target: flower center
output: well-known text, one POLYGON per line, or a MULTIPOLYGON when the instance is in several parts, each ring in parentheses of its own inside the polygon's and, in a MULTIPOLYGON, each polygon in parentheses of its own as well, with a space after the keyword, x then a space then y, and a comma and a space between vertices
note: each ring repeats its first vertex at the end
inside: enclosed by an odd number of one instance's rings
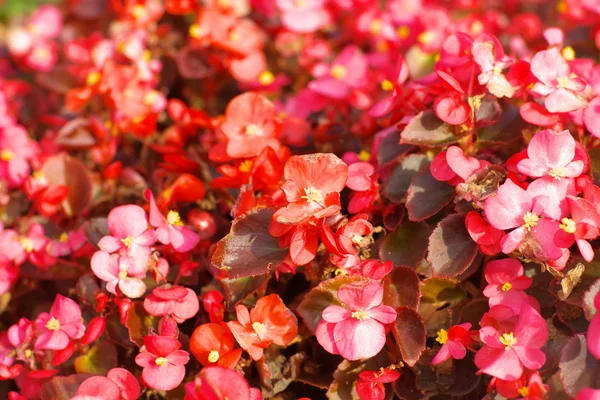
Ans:
POLYGON ((564 58, 569 61, 571 61, 575 59, 576 54, 574 49, 570 46, 566 46, 562 51, 563 58, 564 58))
POLYGON ((202 31, 201 27, 197 24, 192 24, 189 29, 189 35, 193 38, 199 39, 202 35, 202 31))
POLYGON ((323 197, 322 193, 318 190, 311 187, 307 188, 304 188, 305 195, 300 198, 305 199, 306 199, 307 202, 311 203, 315 202, 320 203, 323 201, 323 197))
POLYGON ((173 210, 170 210, 167 215, 167 222, 172 225, 178 226, 182 226, 184 225, 181 220, 181 218, 178 212, 173 210))
POLYGON ((441 329, 437 332, 437 336, 436 341, 441 344, 443 345, 444 344, 448 341, 448 334, 446 330, 445 329, 441 329))
POLYGON ((266 334, 266 328, 264 324, 259 322, 253 322, 252 325, 253 330, 254 330, 257 335, 262 336, 265 332, 266 334))
POLYGON ((100 80, 101 79, 101 75, 99 72, 95 71, 90 73, 89 73, 86 78, 86 84, 89 86, 93 86, 97 84, 100 80))
POLYGON ((365 162, 369 161, 370 157, 371 156, 369 152, 365 150, 361 150, 361 152, 357 154, 358 159, 364 162, 365 162))
POLYGON ((340 64, 335 64, 332 68, 330 72, 331 76, 335 78, 336 79, 341 80, 345 78, 347 74, 347 70, 344 66, 340 64))
POLYGON ((166 358, 162 357, 159 357, 155 359, 155 364, 159 366, 161 366, 165 365, 168 361, 166 358))
POLYGON ((242 162, 239 167, 239 171, 243 173, 246 173, 250 171, 252 166, 252 161, 250 160, 246 160, 242 162))
POLYGON ((214 363, 218 361, 220 357, 220 355, 218 351, 216 350, 211 350, 208 356, 208 360, 210 363, 214 363))
POLYGON ((27 237, 24 237, 20 239, 20 243, 24 251, 28 253, 31 253, 34 249, 33 241, 27 237))
POLYGON ((576 233, 576 222, 572 219, 568 218, 564 218, 561 220, 560 229, 561 229, 567 233, 572 234, 576 233))
POLYGON ((390 91, 394 89, 394 87, 393 83, 389 80, 386 79, 381 82, 381 88, 385 91, 390 91))
POLYGON ((528 387, 526 386, 525 386, 518 389, 518 394, 519 392, 520 396, 525 397, 529 396, 529 392, 530 392, 528 387))
POLYGON ((557 78, 557 87, 560 88, 564 88, 568 85, 569 81, 569 77, 565 76, 557 78))
POLYGON ((2 159, 4 161, 9 161, 13 159, 15 154, 14 153, 12 150, 8 149, 5 149, 0 152, 0 159, 2 159))
POLYGON ((160 97, 158 91, 154 90, 149 90, 144 96, 143 100, 144 104, 148 106, 152 106, 160 97))
POLYGON ((244 133, 248 136, 254 136, 259 134, 261 129, 260 128, 260 127, 254 124, 249 124, 245 129, 244 133))
POLYGON ((48 330, 53 331, 55 331, 59 329, 60 327, 60 322, 56 319, 53 316, 46 324, 45 326, 48 330))
POLYGON ((473 96, 468 98, 468 103, 472 110, 477 110, 481 107, 482 101, 482 97, 480 96, 473 96))
POLYGON ((126 269, 121 269, 118 275, 119 280, 120 279, 124 279, 127 278, 128 274, 126 269))
POLYGON ((558 167, 550 170, 549 173, 550 176, 556 179, 560 179, 565 177, 566 176, 566 172, 564 168, 560 167, 558 167))
POLYGON ((131 247, 134 241, 134 238, 132 237, 127 237, 123 239, 122 238, 121 241, 126 247, 131 247))
POLYGON ((381 32, 383 25, 382 21, 379 19, 374 19, 371 23, 369 29, 370 33, 374 35, 375 36, 379 35, 381 32))
POLYGON ((499 339, 500 343, 504 345, 505 346, 505 350, 507 350, 516 344, 517 344, 517 338, 515 338, 513 332, 509 332, 511 333, 504 333, 499 339))
POLYGON ((502 289, 503 292, 507 292, 511 290, 512 288, 512 284, 509 282, 507 282, 503 284, 501 289, 502 289))
POLYGON ((364 310, 360 310, 352 312, 351 317, 362 321, 363 320, 367 319, 369 316, 368 312, 364 310))
POLYGON ((524 223, 524 227, 529 231, 538 224, 539 218, 539 216, 529 211, 524 214, 523 219, 524 223))
POLYGON ((44 48, 36 48, 32 53, 32 57, 36 60, 41 62, 45 62, 51 59, 52 55, 52 54, 48 49, 44 48))
POLYGON ((65 243, 67 242, 69 238, 67 233, 66 232, 62 232, 59 238, 59 240, 60 242, 65 243))
POLYGON ((401 39, 406 39, 410 34, 410 28, 404 25, 403 25, 399 27, 398 27, 396 32, 398 37, 401 39))
POLYGON ((261 85, 266 86, 270 85, 274 82, 275 78, 274 74, 270 71, 266 70, 268 71, 263 71, 259 76, 258 80, 261 85))

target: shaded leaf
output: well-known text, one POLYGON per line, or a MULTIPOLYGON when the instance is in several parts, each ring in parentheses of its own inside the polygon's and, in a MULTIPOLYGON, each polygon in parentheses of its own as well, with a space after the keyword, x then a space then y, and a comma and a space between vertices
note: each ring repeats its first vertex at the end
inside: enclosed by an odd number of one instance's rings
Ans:
POLYGON ((480 130, 479 139, 481 141, 492 143, 505 143, 509 141, 521 138, 521 130, 525 128, 527 124, 520 116, 518 108, 510 104, 505 104, 500 117, 497 122, 480 130))
POLYGON ((584 293, 583 297, 582 306, 585 313, 586 318, 589 322, 595 316, 598 311, 594 305, 594 300, 596 296, 600 291, 600 278, 589 287, 589 289, 584 293))
POLYGON ((105 341, 97 343, 87 353, 76 358, 74 363, 75 369, 78 373, 90 373, 100 375, 106 375, 110 369, 117 366, 118 362, 118 357, 116 348, 112 343, 105 341))
POLYGON ((68 149, 83 150, 91 148, 96 144, 96 140, 91 128, 89 120, 82 118, 76 118, 70 121, 69 121, 59 129, 55 140, 57 144, 68 149))
POLYGON ((437 277, 425 279, 422 283, 421 291, 422 295, 421 301, 431 303, 438 307, 441 307, 447 304, 454 305, 456 304, 466 297, 466 292, 460 286, 460 281, 448 278, 437 277))
POLYGON ((98 243, 102 237, 110 235, 107 224, 107 218, 100 217, 98 218, 92 218, 89 222, 85 224, 84 233, 89 242, 99 251, 98 243))
POLYGON ((407 306, 400 306, 397 310, 398 316, 392 328, 393 333, 400 350, 404 362, 410 366, 414 366, 425 348, 426 342, 426 330, 423 319, 418 312, 407 306))
POLYGON ((397 266, 383 279, 384 291, 384 304, 388 305, 396 309, 401 306, 407 306, 417 310, 421 294, 420 285, 420 280, 413 268, 405 266, 397 266))
POLYGON ((249 296, 263 285, 267 280, 267 275, 261 275, 259 276, 230 279, 225 278, 218 281, 223 289, 225 303, 228 311, 233 311, 236 304, 249 296))
POLYGON ((478 245, 472 240, 467 231, 465 224, 465 217, 461 214, 454 214, 442 220, 434 230, 429 240, 428 255, 428 260, 431 264, 434 274, 438 276, 447 276, 451 277, 459 275, 468 268, 475 258, 478 252, 478 245))
POLYGON ((248 213, 233 222, 230 233, 218 242, 211 261, 216 267, 227 271, 229 279, 261 275, 265 274, 282 262, 287 254, 287 250, 279 248, 277 239, 270 235, 268 229, 274 209, 262 208, 248 213))
POLYGON ((297 309, 297 313, 301 316, 308 328, 314 333, 321 318, 322 311, 331 304, 341 305, 341 303, 337 298, 337 292, 341 286, 349 283, 362 282, 368 280, 358 275, 341 275, 334 278, 322 282, 307 293, 297 309))
POLYGON ((411 120, 404 129, 401 134, 401 143, 421 146, 436 147, 440 147, 457 141, 458 139, 454 133, 454 127, 444 122, 436 116, 433 110, 428 110, 420 113, 411 120))
POLYGON ((379 165, 385 165, 394 161, 405 154, 411 149, 411 145, 400 144, 400 135, 401 131, 391 126, 391 132, 386 135, 381 141, 378 148, 377 159, 379 165))
POLYGON ((445 182, 439 181, 433 177, 428 168, 413 177, 408 190, 406 205, 408 216, 411 221, 421 221, 432 216, 444 208, 455 196, 456 192, 454 187, 445 182))
POLYGON ((135 302, 128 312, 126 326, 128 330, 130 340, 140 347, 143 346, 143 338, 148 334, 151 329, 157 330, 158 319, 155 317, 147 313, 144 308, 142 302, 135 302))
POLYGON ((423 222, 412 222, 408 221, 401 225, 398 230, 389 234, 384 238, 379 251, 380 258, 385 261, 390 260, 396 265, 407 265, 414 268, 424 259, 427 249, 427 239, 430 233, 429 226, 423 222))
POLYGON ((485 97, 481 100, 481 104, 475 110, 475 119, 476 127, 480 128, 486 126, 492 125, 496 123, 500 118, 502 113, 502 109, 496 98, 492 97, 485 97))
POLYGON ((81 161, 64 153, 60 153, 47 159, 41 169, 42 172, 47 179, 50 185, 65 185, 69 190, 68 196, 61 204, 61 206, 67 216, 71 216, 78 215, 85 211, 90 204, 92 197, 92 183, 87 169, 81 161))
POLYGON ((40 400, 46 400, 69 399, 74 397, 79 386, 83 381, 92 376, 92 374, 86 373, 79 373, 74 375, 64 376, 56 376, 42 385, 40 392, 40 400))
POLYGON ((412 154, 405 157, 393 168, 383 189, 383 193, 386 198, 395 203, 399 203, 403 201, 413 178, 417 173, 429 165, 430 161, 428 157, 422 154, 412 154))
POLYGON ((559 366, 561 374, 561 380, 564 386, 565 392, 574 398, 580 390, 586 387, 596 388, 600 388, 600 372, 598 369, 598 360, 587 351, 586 339, 584 335, 580 334, 570 338, 562 351, 559 366))

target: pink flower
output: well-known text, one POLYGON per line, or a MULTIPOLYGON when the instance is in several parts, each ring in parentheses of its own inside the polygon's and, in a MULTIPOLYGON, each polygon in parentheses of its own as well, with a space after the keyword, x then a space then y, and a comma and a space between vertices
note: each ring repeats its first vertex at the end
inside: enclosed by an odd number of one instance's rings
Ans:
POLYGON ((319 94, 336 99, 343 99, 347 97, 353 89, 357 89, 365 86, 368 64, 367 59, 361 51, 355 46, 347 46, 334 60, 330 66, 322 65, 315 67, 314 75, 318 78, 310 82, 308 86, 310 90, 319 94))
POLYGON ((575 160, 576 142, 567 129, 561 132, 556 132, 550 129, 546 129, 537 133, 531 140, 527 148, 527 154, 528 158, 521 160, 517 165, 519 172, 531 177, 537 178, 545 176, 550 176, 556 179, 567 178, 575 178, 582 174, 584 167, 583 161, 575 160))
POLYGON ((154 244, 156 240, 156 232, 148 229, 148 221, 146 213, 142 208, 136 205, 125 205, 119 206, 109 212, 107 224, 111 235, 103 237, 98 244, 101 250, 109 253, 113 253, 123 249, 129 252, 132 256, 136 257, 140 255, 149 255, 150 251, 150 246, 154 244))
POLYGON ((554 237, 555 244, 561 248, 568 248, 576 243, 582 256, 586 261, 591 262, 594 257, 594 250, 587 240, 592 240, 596 238, 600 235, 600 215, 592 202, 585 199, 572 196, 567 196, 567 201, 570 208, 571 218, 563 218, 554 237))
POLYGON ((81 310, 78 304, 74 301, 61 295, 57 295, 49 313, 44 312, 39 315, 35 322, 38 335, 34 346, 36 350, 42 349, 55 350, 60 350, 64 349, 69 345, 70 339, 79 339, 84 335, 86 328, 83 323, 81 310))
POLYGON ((598 359, 600 359, 600 297, 600 293, 595 296, 594 301, 594 307, 596 308, 597 312, 592 319, 588 327, 587 336, 587 347, 589 351, 592 355, 598 359))
POLYGON ((27 259, 40 268, 46 268, 52 265, 57 260, 46 252, 46 247, 50 240, 45 235, 43 226, 37 222, 30 225, 28 233, 22 236, 12 230, 7 230, 0 233, 0 254, 8 259, 13 261, 16 265, 22 265, 27 259))
POLYGON ((77 389, 77 398, 85 399, 91 397, 97 400, 111 400, 115 399, 124 400, 136 400, 140 395, 140 387, 134 375, 125 369, 121 368, 114 368, 107 372, 107 377, 101 376, 94 376, 83 381, 77 389))
POLYGON ((466 228, 472 240, 478 244, 480 249, 484 254, 491 255, 498 254, 501 250, 501 246, 500 244, 502 239, 505 235, 503 231, 495 228, 486 221, 484 219, 478 211, 471 211, 466 215, 465 220, 466 228))
POLYGON ((511 308, 515 313, 519 312, 523 304, 528 302, 528 297, 523 291, 531 286, 532 282, 531 278, 524 276, 524 272, 523 267, 518 260, 511 258, 495 260, 488 263, 485 268, 485 278, 489 285, 483 291, 484 295, 489 298, 489 306, 503 305, 511 308))
POLYGON ((0 126, 0 178, 5 179, 11 188, 21 185, 30 174, 30 170, 29 161, 37 157, 40 150, 37 142, 30 139, 25 129, 19 125, 10 125, 6 126, 0 126))
POLYGON ((600 400, 600 389, 586 388, 584 388, 579 391, 575 400, 600 400))
POLYGON ((96 251, 92 257, 91 262, 91 266, 92 270, 97 277, 107 283, 106 289, 111 293, 117 294, 116 288, 118 287, 120 291, 128 297, 133 298, 140 298, 145 292, 146 286, 142 279, 146 276, 147 269, 144 264, 134 262, 133 258, 128 256, 120 256, 117 254, 109 254, 104 251, 96 251))
POLYGON ((355 360, 369 358, 377 354, 385 344, 385 325, 395 321, 397 314, 393 308, 382 304, 383 296, 383 286, 378 282, 373 281, 363 284, 346 284, 339 289, 337 296, 342 305, 331 305, 324 309, 322 316, 322 320, 317 328, 316 335, 318 341, 327 351, 333 354, 339 354, 349 360, 355 360))
POLYGON ((284 27, 292 32, 303 33, 310 33, 316 31, 328 23, 331 18, 325 7, 325 0, 305 0, 301 1, 293 0, 276 0, 276 4, 281 12, 281 21, 284 27))
POLYGON ((150 295, 147 296, 144 301, 144 308, 150 314, 156 316, 162 316, 169 315, 178 323, 182 323, 186 320, 194 317, 199 310, 199 303, 197 295, 191 289, 178 286, 172 286, 167 285, 155 288, 150 295))
POLYGON ((435 156, 430 165, 430 170, 435 179, 441 181, 445 181, 454 186, 466 180, 478 170, 490 164, 488 162, 479 160, 473 157, 465 156, 463 150, 459 147, 455 146, 451 146, 444 152, 439 153, 435 156))
POLYGON ((181 252, 187 252, 194 248, 200 239, 198 235, 184 225, 178 212, 170 210, 165 218, 158 208, 151 191, 147 189, 145 194, 150 203, 150 208, 149 221, 152 226, 156 228, 156 236, 158 241, 166 245, 171 244, 176 251, 181 252))
POLYGON ((546 358, 544 352, 540 348, 544 346, 548 336, 548 329, 542 316, 530 305, 526 304, 521 310, 517 324, 510 331, 500 330, 492 326, 484 326, 479 331, 481 341, 486 345, 478 351, 475 357, 475 363, 481 372, 505 380, 516 380, 521 376, 525 368, 533 370, 539 369, 545 362, 546 358))
POLYGON ((217 366, 210 366, 202 369, 194 381, 185 384, 186 400, 223 400, 227 399, 246 400, 259 400, 263 397, 259 393, 253 393, 255 389, 251 388, 245 378, 239 373, 233 370, 217 366))
POLYGON ((540 82, 536 83, 530 91, 546 97, 544 103, 545 107, 552 113, 561 113, 574 111, 585 107, 586 102, 575 93, 581 91, 585 88, 585 81, 578 77, 573 77, 567 61, 563 58, 559 50, 555 47, 550 49, 538 52, 531 60, 531 72, 540 82))
POLYGON ((144 339, 144 346, 141 353, 136 356, 135 360, 136 364, 143 368, 142 373, 142 379, 144 384, 153 389, 162 390, 171 390, 175 388, 182 382, 185 375, 185 366, 189 361, 189 355, 186 351, 180 350, 181 344, 178 340, 171 337, 161 336, 146 336, 144 339))
POLYGON ((520 244, 528 233, 539 224, 542 216, 547 216, 560 218, 560 215, 548 215, 548 210, 549 198, 546 196, 532 196, 530 192, 523 189, 508 178, 498 189, 497 193, 486 199, 484 213, 485 217, 494 228, 502 230, 514 229, 505 236, 501 241, 502 251, 507 254, 515 250, 520 244))
POLYGON ((513 96, 517 88, 513 87, 508 81, 502 71, 512 64, 513 60, 504 54, 503 47, 495 37, 486 34, 482 34, 474 40, 472 47, 473 60, 480 66, 482 71, 478 77, 479 84, 486 86, 490 93, 499 98, 505 96, 509 98, 513 96))
POLYGON ((444 328, 438 331, 436 341, 443 345, 431 362, 434 365, 441 363, 451 358, 454 359, 463 359, 466 355, 466 349, 470 344, 472 340, 470 335, 471 333, 470 329, 472 325, 469 323, 465 323, 451 327, 447 332, 444 328))

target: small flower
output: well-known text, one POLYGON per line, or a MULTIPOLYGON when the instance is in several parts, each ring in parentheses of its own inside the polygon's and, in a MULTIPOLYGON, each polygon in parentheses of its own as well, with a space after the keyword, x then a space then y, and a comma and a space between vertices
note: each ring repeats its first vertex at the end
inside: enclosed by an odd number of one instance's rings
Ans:
POLYGON ((104 251, 96 251, 92 257, 91 262, 91 266, 92 270, 97 277, 107 283, 106 289, 111 293, 117 294, 117 288, 128 297, 133 298, 139 298, 146 292, 146 284, 141 280, 145 277, 147 270, 147 266, 140 263, 134 262, 133 258, 128 256, 120 256, 117 254, 110 254, 104 251))
POLYGON ((78 304, 74 301, 61 295, 57 295, 49 313, 44 312, 39 315, 35 322, 38 335, 34 346, 36 350, 46 349, 51 350, 60 350, 64 349, 69 345, 70 339, 79 339, 84 335, 86 328, 82 321, 82 317, 81 310, 78 304))
POLYGON ((437 336, 436 341, 442 345, 442 346, 431 362, 434 365, 441 363, 451 358, 454 359, 463 359, 466 355, 466 349, 472 341, 470 334, 471 323, 466 323, 458 325, 452 327, 447 331, 444 329, 439 330, 437 336))
POLYGON ((146 336, 144 339, 144 346, 142 351, 136 356, 135 360, 136 364, 143 368, 142 373, 142 379, 144 384, 153 389, 162 390, 171 390, 175 388, 182 382, 185 375, 185 366, 189 361, 189 355, 186 351, 180 350, 181 344, 178 340, 171 337, 161 336, 146 336))
POLYGON ((194 381, 185 384, 186 400, 224 400, 230 399, 241 400, 258 400, 262 399, 261 393, 257 389, 251 388, 245 378, 236 371, 218 366, 209 366, 202 369, 194 381))
POLYGON ((385 389, 384 384, 396 381, 400 376, 400 372, 396 371, 395 367, 389 368, 383 368, 378 371, 364 371, 360 372, 356 386, 356 390, 360 400, 385 400, 385 389))
POLYGON ((190 339, 190 350, 195 357, 203 366, 216 365, 231 369, 235 368, 241 356, 242 349, 234 347, 235 342, 232 334, 226 325, 221 325, 213 323, 207 323, 199 326, 195 329, 190 339))
POLYGON ((333 61, 330 66, 324 65, 319 65, 316 69, 318 75, 317 79, 309 83, 308 88, 314 92, 335 99, 344 99, 350 94, 352 90, 360 88, 365 85, 368 68, 368 63, 364 54, 356 46, 347 46, 342 51, 333 61))
POLYGON ((268 347, 271 343, 281 346, 285 346, 291 342, 296 336, 298 332, 298 326, 297 319, 293 312, 288 309, 278 295, 274 294, 260 298, 257 302, 256 307, 249 312, 245 306, 241 305, 237 305, 235 309, 237 321, 231 321, 226 323, 238 343, 243 349, 247 351, 254 360, 258 360, 262 358, 264 349, 268 347))
POLYGON ((489 303, 490 307, 497 305, 503 305, 511 308, 515 313, 519 312, 523 304, 528 303, 528 297, 523 291, 531 286, 532 282, 531 278, 524 276, 524 272, 523 267, 518 260, 510 258, 488 262, 485 268, 485 278, 489 285, 483 291, 484 295, 489 298, 489 303))
POLYGON ((21 185, 30 174, 30 169, 29 162, 36 157, 40 151, 38 143, 30 139, 25 129, 19 125, 2 126, 0 123, 0 178, 5 179, 11 188, 21 185))
POLYGON ((194 317, 199 310, 199 303, 198 298, 193 290, 179 286, 173 285, 166 285, 153 289, 151 294, 144 299, 144 309, 150 314, 156 316, 163 316, 168 315, 174 319, 177 323, 182 323, 186 320, 194 317))
POLYGON ((363 284, 346 284, 339 289, 337 294, 339 301, 344 305, 331 305, 323 310, 322 319, 317 329, 316 335, 319 342, 329 353, 341 355, 348 360, 355 360, 369 358, 377 354, 383 347, 385 343, 385 325, 395 321, 397 314, 393 308, 382 304, 383 296, 383 286, 378 282, 373 281, 363 284))

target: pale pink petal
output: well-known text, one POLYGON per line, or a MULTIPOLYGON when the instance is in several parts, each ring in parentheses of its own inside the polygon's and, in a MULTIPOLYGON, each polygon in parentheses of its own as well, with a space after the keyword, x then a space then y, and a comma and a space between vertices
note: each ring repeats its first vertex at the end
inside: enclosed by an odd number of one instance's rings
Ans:
POLYGON ((43 349, 50 350, 63 350, 68 346, 69 342, 69 338, 66 333, 59 329, 53 331, 47 330, 39 335, 35 343, 34 348, 37 350, 43 349))
POLYGON ((350 310, 368 310, 381 304, 383 297, 383 286, 378 282, 372 281, 366 284, 347 284, 342 286, 338 291, 338 297, 340 301, 350 308, 350 310))
POLYGON ((384 324, 389 324, 395 321, 397 317, 397 313, 392 307, 384 305, 380 305, 369 310, 369 316, 374 319, 384 324))
POLYGON ((136 205, 124 205, 114 208, 108 215, 108 222, 107 222, 109 230, 113 236, 119 239, 130 237, 134 238, 141 235, 148 227, 148 222, 146 212, 140 207, 136 205))
POLYGON ((327 323, 324 319, 318 325, 315 332, 315 335, 320 345, 328 352, 332 354, 339 354, 334 336, 334 332, 335 324, 331 323, 327 323))
POLYGON ((184 226, 177 226, 169 225, 170 242, 174 249, 179 252, 186 252, 192 250, 196 246, 200 239, 198 235, 194 232, 188 228, 184 226))
POLYGON ((167 363, 161 366, 156 365, 145 367, 142 372, 142 378, 144 382, 154 389, 161 390, 171 390, 177 387, 182 382, 185 375, 185 366, 173 365, 171 363, 167 363))
POLYGON ((545 107, 552 113, 561 113, 570 112, 584 108, 588 103, 571 91, 564 88, 559 88, 547 96, 544 103, 545 107))
POLYGON ((145 283, 141 280, 137 278, 126 278, 124 279, 120 279, 118 284, 119 288, 127 297, 132 298, 137 298, 141 297, 145 293, 146 289, 145 283))
POLYGON ((341 356, 351 361, 373 357, 382 349, 385 344, 385 330, 383 325, 373 319, 359 320, 354 318, 350 318, 335 325, 334 332, 334 338, 339 352, 341 356))
POLYGON ((507 179, 504 184, 499 187, 496 195, 488 198, 485 202, 484 214, 489 223, 496 228, 504 230, 517 227, 523 225, 523 215, 532 208, 532 200, 530 195, 524 190, 509 179, 507 179))
POLYGON ((347 309, 343 307, 336 305, 331 305, 323 310, 322 315, 323 320, 329 323, 338 323, 346 319, 351 318, 351 312, 347 309))
POLYGON ((456 341, 448 341, 446 344, 453 359, 463 359, 466 355, 466 350, 465 346, 461 343, 456 341))
POLYGON ((105 252, 109 253, 113 253, 117 251, 123 247, 123 242, 119 239, 112 236, 103 236, 98 243, 98 247, 105 252))
POLYGON ((480 372, 505 380, 513 381, 513 380, 519 379, 523 372, 523 367, 518 357, 514 351, 501 348, 494 348, 489 346, 485 346, 477 352, 475 359, 475 363, 480 370, 480 372))
POLYGON ((505 237, 501 240, 501 244, 503 253, 508 254, 512 253, 520 244, 523 240, 527 234, 527 230, 523 227, 520 227, 503 236, 505 237))

